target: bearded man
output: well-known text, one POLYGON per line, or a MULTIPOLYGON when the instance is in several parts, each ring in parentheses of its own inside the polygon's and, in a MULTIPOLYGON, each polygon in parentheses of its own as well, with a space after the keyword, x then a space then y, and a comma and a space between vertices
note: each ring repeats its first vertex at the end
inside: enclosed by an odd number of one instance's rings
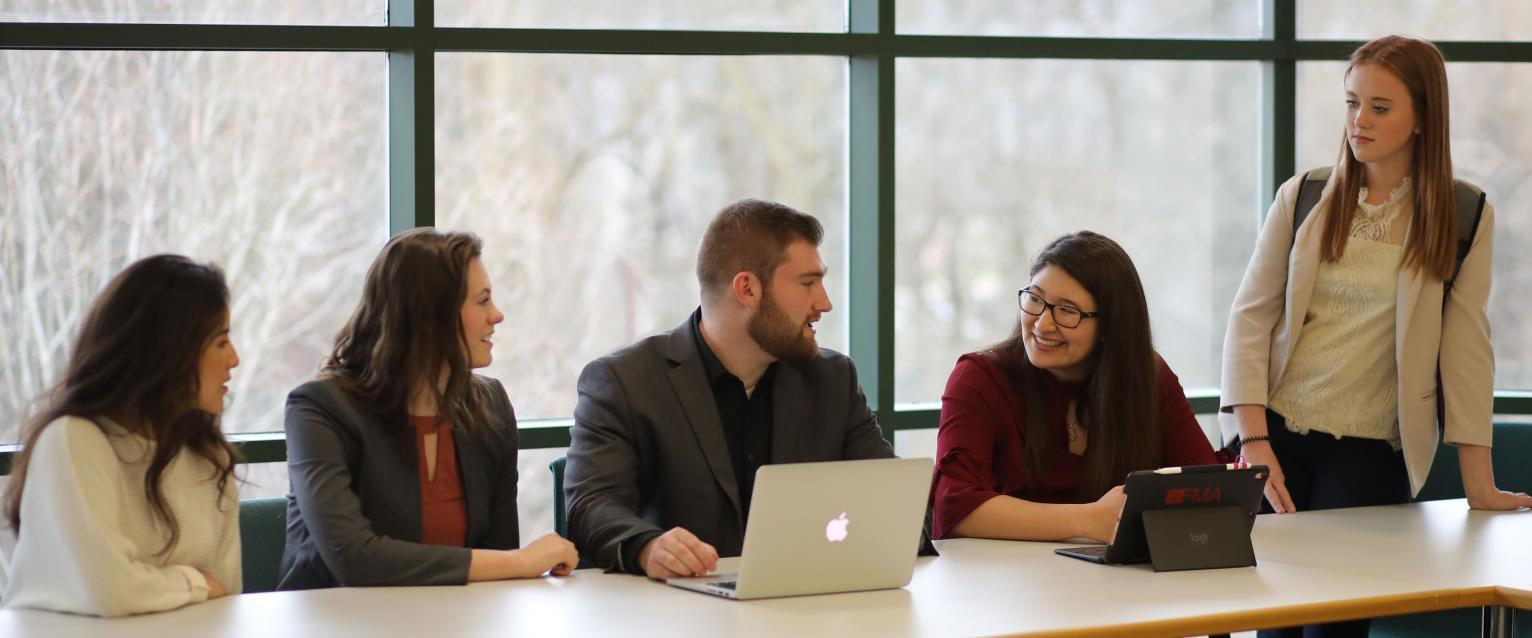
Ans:
POLYGON ((823 283, 827 269, 818 250, 824 231, 816 218, 775 202, 747 199, 727 206, 713 218, 702 239, 697 261, 702 306, 671 332, 649 337, 590 363, 581 372, 565 481, 570 536, 583 556, 599 567, 658 578, 701 576, 716 568, 718 557, 740 555, 757 468, 767 464, 885 458, 894 456, 861 389, 853 362, 845 355, 817 346, 815 324, 833 307, 823 283))

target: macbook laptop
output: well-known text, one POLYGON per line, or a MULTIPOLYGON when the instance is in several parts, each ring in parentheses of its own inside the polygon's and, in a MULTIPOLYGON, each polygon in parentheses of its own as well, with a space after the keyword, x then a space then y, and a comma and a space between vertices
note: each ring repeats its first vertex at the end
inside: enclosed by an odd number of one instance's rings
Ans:
POLYGON ((666 580, 671 585, 735 600, 896 588, 909 584, 920 543, 933 466, 930 458, 915 458, 767 465, 758 469, 738 573, 666 580))

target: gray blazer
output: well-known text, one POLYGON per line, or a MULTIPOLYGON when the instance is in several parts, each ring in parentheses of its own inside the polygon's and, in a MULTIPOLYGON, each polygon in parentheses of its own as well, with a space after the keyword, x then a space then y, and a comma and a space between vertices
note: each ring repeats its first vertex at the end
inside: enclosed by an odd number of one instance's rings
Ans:
POLYGON ((384 422, 358 406, 336 383, 322 380, 307 382, 291 392, 287 400, 285 426, 291 490, 288 498, 287 539, 280 570, 279 590, 351 586, 466 584, 472 548, 513 549, 520 545, 516 500, 518 437, 513 409, 501 384, 495 380, 477 376, 495 422, 485 424, 474 437, 459 432, 454 441, 467 509, 467 548, 421 545, 421 501, 418 467, 401 459, 393 432, 404 425, 384 422))
MULTIPOLYGON (((720 419, 689 319, 667 334, 652 336, 588 364, 581 373, 564 485, 569 509, 569 533, 584 558, 599 566, 637 571, 635 566, 619 565, 622 542, 681 526, 716 548, 721 557, 741 554, 744 528, 736 480, 720 419)), ((853 362, 843 355, 823 348, 814 359, 778 363, 773 389, 772 464, 893 457, 893 450, 880 431, 859 384, 853 362)))

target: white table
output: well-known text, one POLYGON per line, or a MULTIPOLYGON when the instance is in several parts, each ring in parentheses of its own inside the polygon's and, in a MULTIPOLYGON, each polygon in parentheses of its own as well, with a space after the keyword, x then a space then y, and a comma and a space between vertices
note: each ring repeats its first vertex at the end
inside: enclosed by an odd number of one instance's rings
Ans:
POLYGON ((476 584, 465 587, 345 589, 254 594, 222 599, 161 614, 106 620, 35 611, 0 611, 0 636, 243 636, 267 638, 294 636, 586 636, 607 635, 852 636, 1036 634, 1043 635, 1182 635, 1488 605, 1532 608, 1532 513, 1471 513, 1462 500, 1260 517, 1254 535, 1259 567, 1155 574, 1148 566, 1105 567, 1053 555, 1056 544, 969 540, 939 541, 943 557, 921 559, 909 588, 886 591, 737 602, 671 588, 641 578, 583 570, 568 578, 476 584))

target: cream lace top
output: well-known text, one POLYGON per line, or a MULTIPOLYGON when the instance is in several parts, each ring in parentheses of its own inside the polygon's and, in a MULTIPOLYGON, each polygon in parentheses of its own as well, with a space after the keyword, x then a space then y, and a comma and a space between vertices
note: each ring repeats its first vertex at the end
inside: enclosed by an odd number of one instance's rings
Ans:
POLYGON ((1316 430, 1336 435, 1389 441, 1396 449, 1400 449, 1397 398, 1396 332, 1397 280, 1404 247, 1388 242, 1391 226, 1410 199, 1413 184, 1407 177, 1381 205, 1366 204, 1368 192, 1364 186, 1359 195, 1359 206, 1343 256, 1334 263, 1320 262, 1304 325, 1288 367, 1270 399, 1270 407, 1286 418, 1288 430, 1300 433, 1316 430))

